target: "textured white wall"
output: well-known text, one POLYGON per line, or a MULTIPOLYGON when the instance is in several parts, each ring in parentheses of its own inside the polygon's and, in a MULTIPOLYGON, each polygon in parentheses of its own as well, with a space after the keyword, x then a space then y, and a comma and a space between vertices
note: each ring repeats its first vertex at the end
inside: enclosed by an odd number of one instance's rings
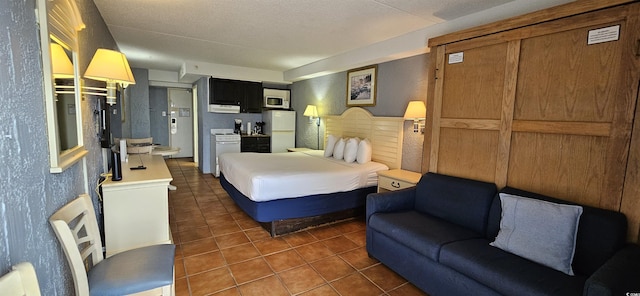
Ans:
MULTIPOLYGON (((12 265, 25 261, 34 264, 40 284, 42 295, 73 295, 73 281, 62 250, 48 222, 49 216, 63 205, 85 191, 82 161, 59 174, 50 174, 45 116, 43 81, 38 28, 34 14, 35 0, 10 0, 0 2, 0 27, 5 28, 0 49, 0 101, 3 107, 0 112, 0 171, 0 274, 6 273, 12 265)), ((83 73, 97 47, 115 48, 115 44, 92 0, 76 0, 87 28, 80 33, 80 50, 79 54, 80 72, 83 73)), ((86 158, 90 192, 95 202, 97 198, 93 191, 102 167, 101 149, 96 134, 94 111, 97 97, 89 96, 79 106, 85 116, 83 120, 84 143, 89 152, 86 158)))

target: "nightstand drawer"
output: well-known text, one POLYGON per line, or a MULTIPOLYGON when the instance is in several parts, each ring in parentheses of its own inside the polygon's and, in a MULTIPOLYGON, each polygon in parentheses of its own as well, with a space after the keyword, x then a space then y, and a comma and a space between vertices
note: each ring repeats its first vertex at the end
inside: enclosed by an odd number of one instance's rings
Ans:
POLYGON ((403 189, 415 186, 417 184, 391 178, 384 176, 379 176, 378 181, 378 186, 381 188, 392 191, 396 190, 403 189))
POLYGON ((412 187, 416 185, 419 181, 422 175, 419 173, 404 170, 400 169, 392 169, 394 170, 378 171, 378 193, 389 191, 393 191, 412 187))

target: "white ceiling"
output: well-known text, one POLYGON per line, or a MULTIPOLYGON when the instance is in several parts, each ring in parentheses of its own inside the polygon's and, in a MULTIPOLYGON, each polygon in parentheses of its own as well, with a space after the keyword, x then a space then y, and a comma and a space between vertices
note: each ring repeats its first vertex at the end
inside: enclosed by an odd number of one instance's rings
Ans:
POLYGON ((178 72, 185 61, 283 72, 285 80, 293 81, 318 74, 339 71, 353 67, 425 52, 427 39, 448 32, 563 3, 570 0, 200 0, 94 0, 120 50, 125 53, 132 67, 178 72), (403 46, 403 38, 412 40, 403 46), (350 56, 363 57, 345 59, 350 56))

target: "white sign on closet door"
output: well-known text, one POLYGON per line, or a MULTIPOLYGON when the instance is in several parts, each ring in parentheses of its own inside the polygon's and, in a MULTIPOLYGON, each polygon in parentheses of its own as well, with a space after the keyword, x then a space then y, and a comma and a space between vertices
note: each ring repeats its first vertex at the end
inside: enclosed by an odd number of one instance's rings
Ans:
POLYGON ((457 53, 453 53, 449 54, 448 61, 449 64, 463 63, 464 54, 463 52, 459 52, 457 53))
POLYGON ((619 40, 620 30, 620 25, 617 25, 599 29, 590 30, 588 34, 588 40, 587 44, 589 45, 601 43, 606 42, 619 40))

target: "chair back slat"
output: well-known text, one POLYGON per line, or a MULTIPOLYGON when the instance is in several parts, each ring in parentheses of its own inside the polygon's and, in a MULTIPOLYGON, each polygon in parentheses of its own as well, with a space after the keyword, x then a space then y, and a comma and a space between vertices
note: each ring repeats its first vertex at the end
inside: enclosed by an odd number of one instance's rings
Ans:
MULTIPOLYGON (((175 245, 151 246, 125 252, 114 255, 114 260, 103 261, 102 243, 92 200, 87 194, 83 194, 66 205, 53 214, 49 220, 63 249, 74 280, 75 295, 82 296, 89 296, 90 292, 89 286, 88 273, 91 274, 93 294, 112 295, 174 295, 173 279, 175 249, 175 245)), ((0 289, 0 295, 4 295, 0 289)))
POLYGON ((28 262, 23 262, 11 267, 13 270, 0 278, 0 294, 7 296, 40 296, 40 290, 35 270, 32 264, 28 262))
POLYGON ((96 218, 91 199, 87 194, 83 194, 66 205, 53 214, 49 220, 61 244, 66 255, 67 260, 73 275, 76 291, 76 295, 88 295, 89 291, 87 276, 87 271, 104 259, 102 251, 102 244, 96 218))
POLYGON ((130 154, 148 154, 152 152, 153 148, 153 139, 154 138, 151 137, 147 138, 131 138, 127 139, 127 153, 130 154))

